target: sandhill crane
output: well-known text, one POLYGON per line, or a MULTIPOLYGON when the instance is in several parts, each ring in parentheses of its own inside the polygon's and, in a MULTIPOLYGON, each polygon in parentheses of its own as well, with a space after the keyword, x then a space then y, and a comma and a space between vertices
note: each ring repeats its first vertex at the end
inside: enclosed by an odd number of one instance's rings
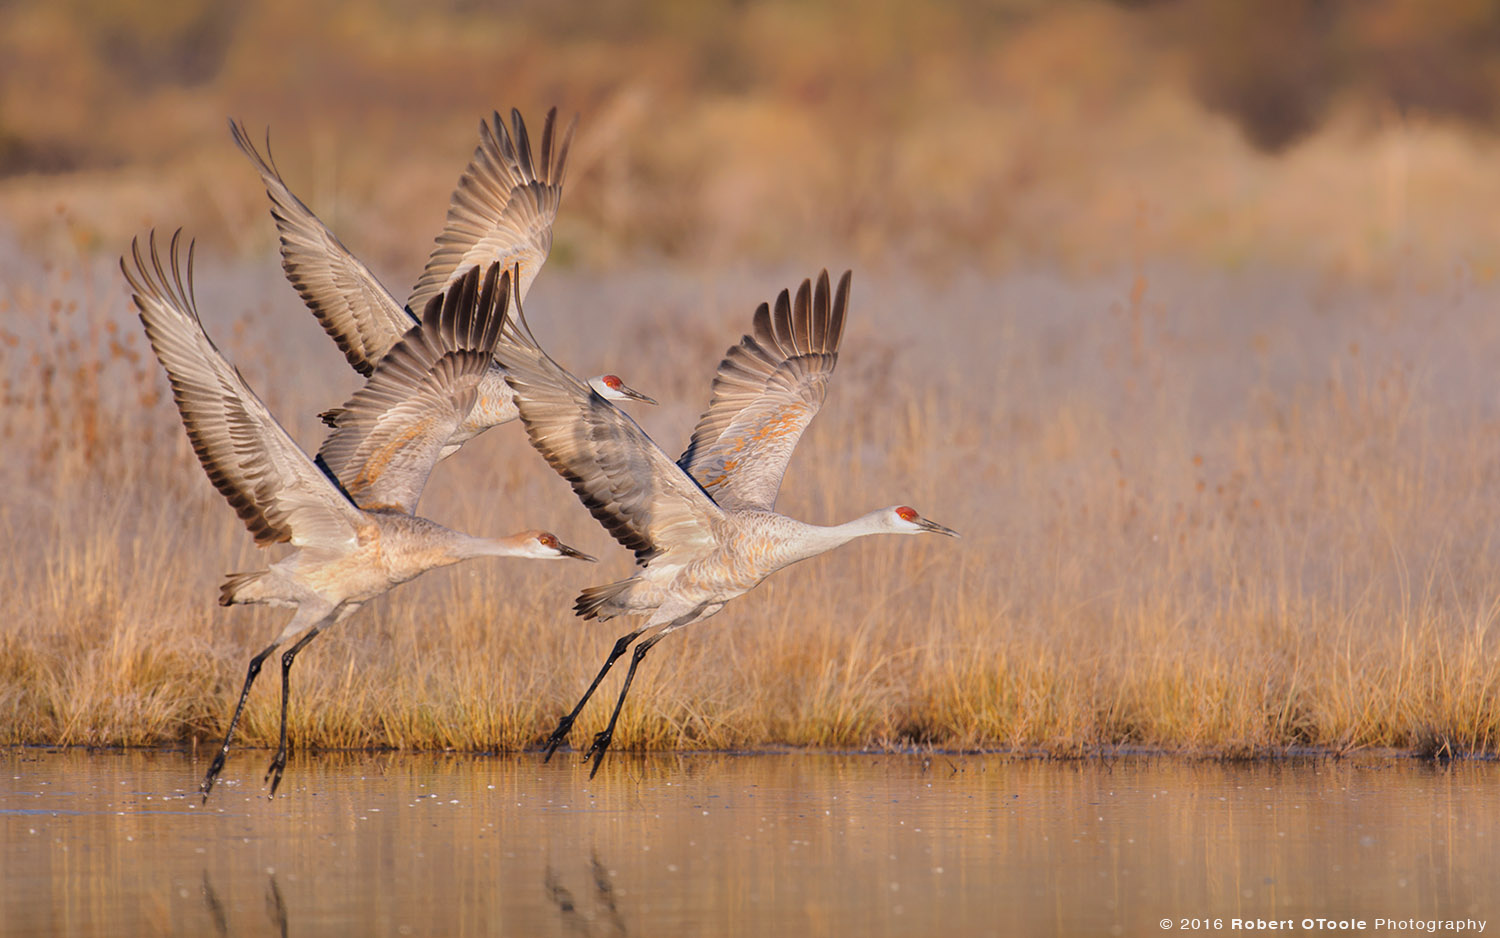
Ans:
POLYGON ((577 615, 605 620, 618 615, 648 616, 646 623, 620 637, 576 707, 562 718, 545 745, 548 759, 565 739, 575 719, 615 661, 639 638, 621 692, 606 728, 596 735, 583 760, 593 757, 592 777, 603 760, 636 669, 647 651, 668 634, 711 616, 779 569, 866 535, 936 533, 956 537, 957 533, 902 505, 876 510, 847 523, 827 527, 804 523, 774 512, 774 501, 795 444, 822 404, 837 358, 849 297, 850 273, 845 272, 832 296, 826 270, 813 286, 804 280, 792 302, 784 289, 773 309, 762 303, 754 314, 753 333, 729 349, 718 368, 708 409, 702 414, 686 451, 675 464, 631 418, 562 368, 540 348, 520 312, 507 326, 495 354, 506 370, 529 439, 607 530, 635 554, 639 569, 630 579, 585 589, 574 604, 577 615))
POLYGON ((193 248, 188 248, 186 286, 179 260, 179 236, 172 238, 166 267, 151 233, 148 263, 137 240, 132 242, 133 268, 120 262, 154 352, 169 376, 175 401, 196 454, 213 484, 235 509, 260 547, 288 541, 296 550, 264 570, 230 574, 220 590, 220 604, 260 603, 297 608, 278 638, 253 657, 224 741, 200 786, 205 801, 224 764, 236 725, 263 661, 284 642, 301 635, 282 657, 281 744, 266 776, 273 797, 286 762, 289 671, 296 654, 324 628, 348 617, 366 602, 427 570, 477 556, 594 559, 560 543, 552 533, 532 530, 496 540, 463 535, 412 513, 441 447, 475 401, 477 387, 488 367, 508 298, 510 279, 493 264, 480 290, 477 267, 444 296, 434 296, 419 323, 389 350, 364 387, 345 405, 352 419, 329 436, 315 464, 296 444, 204 331, 192 292, 193 248), (343 467, 344 485, 321 466, 343 467))
MULTIPOLYGON (((538 160, 519 112, 512 109, 513 138, 495 112, 493 130, 481 120, 479 145, 451 197, 447 220, 423 272, 404 307, 288 187, 271 158, 268 133, 265 157, 257 149, 240 123, 230 120, 232 137, 262 177, 279 233, 284 272, 353 368, 366 375, 416 321, 416 312, 469 268, 499 262, 505 268, 516 267, 519 302, 549 254, 566 161, 577 119, 570 123, 559 146, 554 148, 556 107, 546 116, 538 160)), ((517 418, 511 392, 498 368, 492 368, 482 379, 475 405, 444 446, 439 456, 444 459, 481 431, 517 418)), ((613 400, 656 401, 626 385, 617 375, 604 374, 590 381, 603 396, 613 400)), ((326 424, 337 427, 344 414, 336 408, 321 414, 326 424)))

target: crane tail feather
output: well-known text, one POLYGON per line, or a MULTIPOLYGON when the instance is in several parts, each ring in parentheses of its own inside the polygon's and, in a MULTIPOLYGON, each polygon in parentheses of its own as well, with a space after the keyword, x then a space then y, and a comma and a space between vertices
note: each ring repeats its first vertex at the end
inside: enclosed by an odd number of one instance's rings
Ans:
POLYGON ((576 599, 574 609, 576 615, 586 619, 598 618, 602 621, 630 611, 623 603, 622 597, 636 581, 632 579, 624 580, 584 589, 576 599))
POLYGON ((272 594, 267 590, 262 588, 262 582, 270 573, 269 569, 260 571, 228 574, 220 589, 219 604, 224 606, 239 604, 265 602, 272 594))

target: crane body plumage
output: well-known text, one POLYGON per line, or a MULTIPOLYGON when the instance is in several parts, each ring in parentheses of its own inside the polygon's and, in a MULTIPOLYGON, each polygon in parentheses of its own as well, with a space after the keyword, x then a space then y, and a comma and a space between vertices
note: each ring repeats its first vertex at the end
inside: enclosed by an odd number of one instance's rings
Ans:
POLYGON ((644 624, 619 638, 587 691, 546 742, 548 758, 564 740, 579 712, 617 659, 635 642, 631 664, 609 722, 585 754, 597 773, 640 660, 665 635, 708 618, 782 568, 873 534, 956 533, 903 506, 881 509, 842 524, 820 527, 775 512, 775 497, 797 441, 820 408, 837 358, 848 306, 850 274, 846 272, 833 292, 825 270, 816 282, 804 281, 793 300, 787 290, 755 311, 752 333, 730 348, 718 369, 708 410, 701 416, 686 452, 674 463, 631 418, 552 360, 538 345, 522 313, 506 324, 495 354, 506 370, 528 438, 597 519, 622 545, 635 552, 638 570, 631 578, 583 590, 574 609, 582 617, 646 616, 644 624))
POLYGON ((590 559, 543 531, 528 531, 502 538, 482 538, 461 533, 414 514, 418 500, 445 441, 473 404, 481 376, 493 363, 492 353, 508 301, 510 274, 493 265, 481 289, 477 269, 428 303, 422 320, 394 345, 345 408, 349 420, 329 435, 315 461, 302 451, 207 335, 192 296, 192 248, 184 278, 175 235, 164 266, 152 234, 148 262, 133 242, 133 267, 120 260, 153 351, 167 373, 183 424, 208 478, 232 506, 260 546, 287 542, 294 550, 263 570, 228 575, 220 591, 221 605, 260 603, 297 609, 273 643, 253 657, 225 738, 200 787, 205 800, 224 764, 238 719, 263 661, 283 643, 297 639, 282 657, 281 744, 266 776, 273 796, 286 762, 289 671, 297 653, 323 629, 350 616, 366 602, 430 569, 485 555, 590 559))
MULTIPOLYGON (((299 606, 308 602, 358 606, 430 570, 482 557, 547 557, 548 552, 532 550, 543 531, 528 531, 504 538, 476 537, 459 532, 425 518, 395 510, 377 509, 365 512, 367 522, 353 532, 348 551, 300 547, 262 571, 230 575, 221 590, 221 605, 262 603, 275 606, 299 606)), ((282 635, 283 641, 297 633, 290 629, 282 635)))
POLYGON ((592 603, 581 597, 579 605, 588 607, 582 616, 604 620, 621 615, 650 614, 665 606, 719 607, 751 590, 773 574, 793 564, 821 555, 860 537, 880 533, 895 533, 887 525, 888 508, 839 525, 825 526, 810 524, 770 511, 747 509, 715 522, 711 528, 712 549, 677 563, 668 555, 652 561, 627 580, 591 589, 610 594, 605 602, 592 603))

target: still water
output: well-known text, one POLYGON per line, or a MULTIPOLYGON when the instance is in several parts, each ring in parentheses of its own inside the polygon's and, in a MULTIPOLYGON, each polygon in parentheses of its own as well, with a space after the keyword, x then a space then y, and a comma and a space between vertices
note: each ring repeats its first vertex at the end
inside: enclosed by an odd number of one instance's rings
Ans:
POLYGON ((777 754, 640 757, 612 752, 595 781, 571 758, 321 754, 292 760, 278 798, 267 800, 259 779, 267 754, 238 749, 206 807, 194 791, 205 764, 180 753, 11 750, 0 750, 0 935, 599 935, 1159 935, 1170 932, 1229 933, 1234 919, 1292 920, 1365 919, 1365 933, 1416 934, 1411 923, 1470 919, 1500 930, 1500 765, 1476 763, 1433 768, 1399 759, 1225 764, 1146 758, 1075 762, 1012 761, 996 756, 777 754), (1377 928, 1377 917, 1409 924, 1377 928))

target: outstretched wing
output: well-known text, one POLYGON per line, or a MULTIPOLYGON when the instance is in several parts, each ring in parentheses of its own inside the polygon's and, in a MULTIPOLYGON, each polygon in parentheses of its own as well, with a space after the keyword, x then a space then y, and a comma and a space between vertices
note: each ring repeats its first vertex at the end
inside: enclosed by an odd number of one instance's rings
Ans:
POLYGON ((425 309, 421 323, 413 328, 381 359, 367 383, 337 413, 337 427, 324 442, 317 460, 340 481, 351 498, 364 509, 386 508, 412 513, 444 445, 474 405, 480 380, 489 367, 510 295, 511 273, 491 264, 480 288, 479 268, 472 268, 443 295, 434 296, 425 309))
POLYGON ((285 541, 301 547, 346 551, 354 549, 358 530, 369 523, 364 515, 298 447, 232 365, 227 362, 203 329, 192 293, 193 250, 188 250, 186 284, 179 263, 179 233, 173 236, 169 250, 170 274, 159 256, 153 232, 150 238, 150 263, 143 258, 137 239, 132 241, 133 270, 121 259, 122 270, 134 293, 134 301, 156 356, 168 374, 177 406, 195 451, 210 480, 235 509, 260 546, 285 541))
POLYGON ((795 446, 825 399, 828 381, 836 365, 848 304, 851 272, 844 272, 832 297, 826 269, 819 275, 815 289, 804 279, 793 303, 783 289, 773 311, 764 303, 754 312, 754 332, 729 349, 718 368, 709 405, 696 426, 689 445, 677 462, 725 509, 772 509, 795 446))
POLYGON ((650 439, 634 420, 555 362, 537 345, 523 317, 508 322, 494 355, 504 368, 531 443, 566 480, 595 518, 624 546, 634 551, 639 564, 671 551, 703 552, 715 544, 713 526, 724 515, 714 501, 650 439))
POLYGON ((259 172, 272 204, 272 214, 280 234, 282 264, 287 277, 328 334, 335 340, 352 367, 368 377, 378 360, 416 323, 416 317, 402 308, 386 288, 288 188, 270 157, 269 134, 264 158, 250 141, 243 126, 232 119, 229 124, 235 141, 259 172))
POLYGON ((406 305, 411 309, 421 309, 432 296, 442 291, 467 267, 499 261, 507 269, 519 264, 520 270, 515 289, 517 300, 523 300, 531 283, 548 256, 552 241, 552 226, 558 210, 567 156, 577 119, 568 125, 560 144, 554 151, 555 106, 546 115, 538 159, 534 159, 527 129, 518 111, 512 108, 513 137, 495 111, 492 126, 482 120, 480 127, 481 141, 451 198, 446 224, 406 305))

